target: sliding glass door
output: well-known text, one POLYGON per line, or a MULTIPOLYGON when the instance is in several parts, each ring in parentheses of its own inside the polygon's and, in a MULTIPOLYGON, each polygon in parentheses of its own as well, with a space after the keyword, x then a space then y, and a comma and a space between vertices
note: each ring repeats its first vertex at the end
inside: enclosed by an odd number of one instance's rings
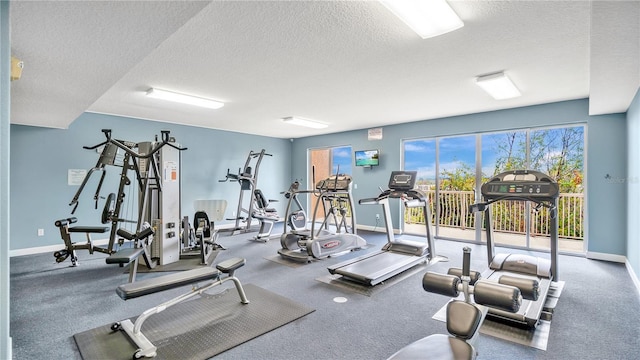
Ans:
MULTIPOLYGON (((559 227, 559 250, 574 252, 583 252, 585 248, 584 239, 584 212, 585 208, 584 199, 584 126, 572 127, 554 128, 531 131, 530 136, 530 168, 547 174, 558 182, 560 186, 560 194, 557 215, 559 227)), ((530 209, 531 248, 548 249, 549 244, 548 225, 548 209, 530 209)))
MULTIPOLYGON (((435 139, 417 139, 419 140, 403 141, 403 168, 408 171, 417 171, 418 175, 416 187, 427 195, 430 200, 430 210, 432 218, 427 220, 433 224, 434 220, 437 216, 435 207, 436 173, 436 143, 435 139)), ((409 208, 405 210, 403 228, 405 232, 412 234, 426 235, 425 222, 426 221, 423 209, 419 207, 409 208)))
MULTIPOLYGON (((309 170, 307 189, 313 189, 318 181, 325 179, 334 174, 341 174, 352 175, 352 150, 351 146, 341 146, 339 147, 334 147, 314 149, 309 150, 309 170)), ((310 205, 306 212, 310 218, 313 214, 316 204, 317 197, 311 195, 307 203, 310 205)), ((323 222, 324 218, 322 211, 319 211, 317 221, 323 222)), ((349 212, 348 217, 351 217, 349 212)))
MULTIPOLYGON (((432 200, 433 218, 437 237, 442 238, 479 242, 485 241, 481 214, 468 213, 468 205, 481 200, 480 185, 494 176, 507 170, 524 169, 538 170, 549 175, 561 185, 558 212, 560 250, 567 252, 584 252, 584 225, 585 221, 584 186, 584 146, 585 126, 528 129, 450 137, 404 140, 403 145, 403 164, 405 170, 419 170, 419 188, 427 193, 432 200)), ((547 209, 533 207, 529 202, 517 201, 503 201, 492 205, 494 237, 497 245, 549 250, 549 214, 547 209)), ((417 224, 424 220, 419 215, 408 211, 405 215, 404 230, 408 233, 419 233, 417 224)))
MULTIPOLYGON (((512 131, 510 132, 485 134, 481 135, 482 166, 481 183, 486 182, 494 176, 508 170, 527 169, 527 131, 512 131)), ((527 222, 529 211, 528 201, 499 201, 491 206, 494 233, 493 239, 497 245, 527 247, 527 222)), ((484 227, 481 236, 482 241, 486 242, 484 227)), ((479 218, 485 214, 478 214, 479 220, 484 225, 484 220, 479 218)))
POLYGON ((475 240, 475 231, 474 214, 468 211, 469 205, 474 203, 474 192, 476 181, 475 165, 476 161, 476 135, 440 138, 438 142, 438 185, 437 189, 438 219, 438 227, 436 235, 442 238, 451 238, 469 240, 475 240))

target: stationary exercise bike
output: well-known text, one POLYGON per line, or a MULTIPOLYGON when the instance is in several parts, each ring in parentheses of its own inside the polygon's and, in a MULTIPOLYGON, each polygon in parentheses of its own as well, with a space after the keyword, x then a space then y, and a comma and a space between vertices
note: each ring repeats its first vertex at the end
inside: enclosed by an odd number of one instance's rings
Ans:
POLYGON ((296 180, 291 184, 289 188, 284 194, 285 198, 288 199, 287 206, 285 211, 286 217, 284 224, 284 231, 280 238, 282 248, 288 250, 302 252, 306 247, 306 243, 312 236, 311 231, 307 226, 308 218, 305 210, 298 197, 301 194, 315 193, 315 190, 300 190, 300 183, 296 180))
POLYGON ((297 195, 301 193, 300 188, 300 183, 296 180, 291 184, 289 189, 284 193, 285 198, 289 201, 287 208, 286 215, 287 213, 286 223, 291 229, 293 231, 298 231, 305 230, 307 225, 307 214, 304 208, 300 202, 297 195), (295 205, 295 210, 290 208, 295 205))

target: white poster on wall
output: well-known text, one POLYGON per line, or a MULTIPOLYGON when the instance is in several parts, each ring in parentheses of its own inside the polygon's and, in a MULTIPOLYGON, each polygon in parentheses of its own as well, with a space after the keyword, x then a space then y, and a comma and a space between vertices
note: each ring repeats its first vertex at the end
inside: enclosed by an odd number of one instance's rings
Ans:
POLYGON ((164 177, 163 181, 167 182, 169 181, 173 182, 177 181, 178 177, 177 174, 178 170, 178 166, 177 162, 173 161, 165 161, 164 164, 164 177))
POLYGON ((383 132, 382 128, 374 128, 368 130, 368 140, 382 140, 383 136, 383 132))
POLYGON ((87 170, 85 169, 68 169, 68 185, 70 186, 81 185, 85 178, 87 174, 87 170))

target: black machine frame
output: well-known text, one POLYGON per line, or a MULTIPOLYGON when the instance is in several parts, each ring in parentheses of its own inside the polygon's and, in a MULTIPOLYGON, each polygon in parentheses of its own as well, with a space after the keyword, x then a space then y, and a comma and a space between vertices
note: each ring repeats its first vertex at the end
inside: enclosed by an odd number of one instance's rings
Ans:
MULTIPOLYGON (((142 143, 113 139, 111 129, 101 129, 107 140, 95 145, 82 147, 88 150, 95 150, 102 147, 100 156, 95 166, 89 170, 68 206, 74 206, 70 214, 74 214, 79 204, 80 196, 93 173, 98 171, 102 173, 93 197, 97 210, 101 190, 106 174, 106 166, 122 167, 117 195, 111 192, 107 198, 101 216, 101 223, 110 225, 110 233, 107 248, 93 245, 89 234, 107 232, 106 227, 86 226, 78 226, 70 227, 69 224, 76 222, 77 218, 73 217, 56 221, 56 226, 60 228, 61 236, 65 244, 65 249, 53 253, 57 262, 63 262, 67 257, 71 257, 72 266, 77 266, 77 259, 76 250, 87 249, 91 255, 94 251, 111 255, 106 263, 116 263, 121 265, 133 261, 137 264, 138 256, 142 255, 148 268, 153 268, 157 263, 152 257, 147 237, 153 235, 145 221, 149 211, 148 204, 149 199, 153 192, 162 192, 161 173, 157 163, 156 156, 163 147, 168 146, 180 151, 187 150, 187 148, 177 146, 167 130, 161 131, 161 140, 150 143, 142 143), (134 181, 138 183, 139 195, 139 207, 136 221, 122 218, 122 206, 126 198, 125 189, 133 183, 128 174, 131 169, 135 174, 134 181), (125 248, 126 256, 119 256, 114 248, 117 237, 135 241, 136 252, 125 248), (87 243, 74 243, 69 234, 74 232, 79 233, 86 233, 87 243), (119 229, 120 223, 136 223, 136 233, 132 234, 123 229, 119 229), (121 152, 122 159, 117 159, 121 152), (142 144, 145 148, 141 149, 142 144)), ((130 282, 135 281, 135 272, 130 272, 130 282)))
POLYGON ((234 227, 224 231, 230 231, 233 236, 236 232, 243 233, 251 232, 252 219, 257 219, 261 225, 255 240, 262 241, 266 241, 270 238, 273 225, 279 218, 277 212, 273 209, 268 208, 268 203, 278 201, 276 200, 268 200, 259 198, 261 193, 258 187, 258 177, 261 163, 265 156, 274 156, 263 149, 260 151, 250 151, 242 168, 239 168, 237 174, 231 173, 229 168, 224 179, 217 180, 220 182, 238 182, 240 186, 239 198, 234 218, 227 218, 227 220, 235 220, 234 227), (244 195, 245 191, 249 191, 250 200, 246 203, 244 195))

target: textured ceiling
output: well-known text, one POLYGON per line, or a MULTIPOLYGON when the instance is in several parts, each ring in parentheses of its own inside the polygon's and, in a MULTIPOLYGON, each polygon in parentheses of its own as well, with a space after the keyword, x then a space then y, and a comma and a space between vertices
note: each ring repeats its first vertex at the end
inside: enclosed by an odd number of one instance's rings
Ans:
POLYGON ((11 3, 12 54, 25 62, 22 79, 12 82, 11 124, 66 128, 84 111, 110 114, 283 138, 291 138, 589 97, 591 114, 625 112, 640 84, 640 2, 536 1, 449 1, 466 25, 462 29, 424 41, 376 1, 81 1, 19 1, 11 3), (150 86, 219 99, 227 104, 220 110, 201 109, 148 99, 143 94, 150 86), (522 91, 523 97, 496 102, 474 84, 475 76, 504 70, 522 91), (285 125, 280 118, 297 116, 329 123, 329 128, 317 130, 285 125))

